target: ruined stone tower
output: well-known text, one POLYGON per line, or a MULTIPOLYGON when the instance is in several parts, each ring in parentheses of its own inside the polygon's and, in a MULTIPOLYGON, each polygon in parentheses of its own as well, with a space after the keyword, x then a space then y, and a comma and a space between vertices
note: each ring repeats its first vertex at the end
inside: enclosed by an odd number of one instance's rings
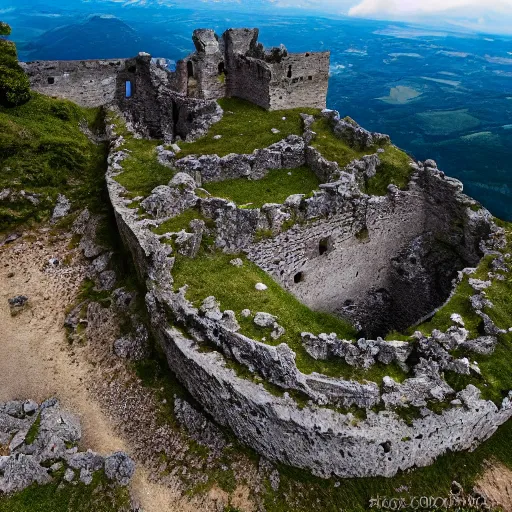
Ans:
POLYGON ((197 50, 177 65, 178 82, 183 85, 181 92, 191 97, 206 99, 215 99, 223 97, 240 97, 270 110, 300 107, 325 108, 328 83, 330 52, 301 53, 289 54, 283 46, 265 51, 262 44, 257 42, 259 29, 229 29, 220 37, 212 30, 199 29, 192 35, 197 50))

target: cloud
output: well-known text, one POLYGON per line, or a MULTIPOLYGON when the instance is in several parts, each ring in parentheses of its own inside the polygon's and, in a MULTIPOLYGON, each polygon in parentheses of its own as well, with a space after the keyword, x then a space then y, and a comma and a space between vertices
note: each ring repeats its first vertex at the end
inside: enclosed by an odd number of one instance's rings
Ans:
POLYGON ((376 16, 380 17, 397 18, 401 17, 406 18, 428 16, 438 14, 444 14, 450 16, 464 16, 471 19, 478 18, 482 23, 485 19, 485 15, 492 13, 497 14, 504 14, 512 16, 512 0, 421 0, 361 0, 359 3, 350 8, 348 14, 357 17, 371 17, 376 16))

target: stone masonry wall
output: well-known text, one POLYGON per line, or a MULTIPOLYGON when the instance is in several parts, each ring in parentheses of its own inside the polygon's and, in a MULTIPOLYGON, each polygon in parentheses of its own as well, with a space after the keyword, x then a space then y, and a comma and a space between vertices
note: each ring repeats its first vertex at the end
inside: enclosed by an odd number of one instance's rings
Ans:
POLYGON ((330 52, 313 52, 311 53, 296 53, 290 54, 279 63, 273 64, 270 85, 270 109, 275 110, 305 106, 322 109, 326 109, 326 94, 328 86, 329 74, 330 52))
POLYGON ((39 61, 24 63, 20 63, 29 77, 32 89, 42 94, 71 100, 84 107, 96 107, 111 103, 115 99, 116 87, 116 80, 118 73, 125 67, 125 59, 107 60, 59 61, 39 61))
POLYGON ((270 96, 270 90, 271 70, 269 65, 261 60, 241 55, 236 55, 233 59, 233 66, 229 70, 227 79, 229 85, 228 89, 230 96, 241 98, 251 102, 265 109, 271 109, 270 96))

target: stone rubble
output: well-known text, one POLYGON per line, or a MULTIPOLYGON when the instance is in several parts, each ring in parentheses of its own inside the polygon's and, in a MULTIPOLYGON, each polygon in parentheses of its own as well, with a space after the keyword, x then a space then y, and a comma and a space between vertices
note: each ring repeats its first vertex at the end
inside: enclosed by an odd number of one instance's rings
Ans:
POLYGON ((7 447, 8 455, 0 456, 0 494, 20 491, 35 483, 43 485, 52 481, 55 474, 66 468, 63 477, 66 482, 75 481, 75 471, 79 472, 79 480, 88 486, 92 482, 93 473, 105 468, 107 478, 123 486, 128 485, 135 470, 135 465, 128 455, 122 452, 105 457, 90 451, 78 452, 76 447, 82 436, 80 422, 77 416, 61 409, 58 401, 54 398, 46 401, 39 405, 32 400, 0 403, 0 447, 7 447))

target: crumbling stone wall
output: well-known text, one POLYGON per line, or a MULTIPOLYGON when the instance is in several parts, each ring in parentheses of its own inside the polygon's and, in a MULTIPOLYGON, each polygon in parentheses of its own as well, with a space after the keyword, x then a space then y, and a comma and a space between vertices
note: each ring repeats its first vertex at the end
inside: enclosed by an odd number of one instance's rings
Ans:
POLYGON ((369 336, 383 335, 392 330, 401 330, 413 324, 444 301, 450 294, 452 280, 462 268, 476 265, 482 254, 476 240, 489 235, 488 218, 475 219, 460 191, 460 183, 453 180, 445 180, 435 169, 418 170, 407 191, 392 190, 384 197, 355 197, 343 200, 324 201, 325 207, 319 218, 264 239, 246 249, 250 258, 312 309, 329 312, 351 319, 369 336))
POLYGON ((121 109, 131 115, 131 119, 141 134, 171 140, 177 136, 185 138, 190 136, 186 129, 186 123, 193 123, 194 117, 205 113, 213 115, 213 107, 208 103, 199 104, 192 100, 208 101, 226 97, 238 97, 252 102, 266 109, 285 109, 303 106, 326 108, 330 52, 290 54, 283 48, 268 52, 257 42, 259 29, 229 29, 220 38, 212 29, 194 30, 193 39, 196 51, 178 63, 174 72, 167 70, 165 59, 153 59, 143 52, 135 59, 69 61, 41 61, 21 64, 29 76, 32 88, 43 94, 69 99, 85 107, 96 107, 116 102, 121 109), (132 95, 126 95, 128 86, 132 95), (187 114, 183 119, 183 108, 187 114))
POLYGON ((228 87, 229 95, 247 100, 266 109, 271 109, 271 89, 270 85, 272 73, 270 66, 264 61, 243 55, 238 54, 232 58, 233 66, 229 68, 228 81, 228 87))
POLYGON ((20 63, 29 77, 32 89, 42 94, 70 100, 84 107, 96 107, 111 103, 115 99, 117 77, 119 72, 123 70, 125 65, 125 59, 107 60, 57 61, 39 61, 24 63, 20 63))
POLYGON ((266 109, 272 110, 299 107, 325 108, 328 83, 330 52, 314 52, 290 54, 284 48, 268 53, 258 41, 259 29, 229 29, 220 38, 211 30, 195 30, 193 38, 197 50, 180 63, 179 70, 180 80, 183 81, 183 73, 187 73, 187 94, 194 97, 205 98, 238 97, 252 102, 266 109))

